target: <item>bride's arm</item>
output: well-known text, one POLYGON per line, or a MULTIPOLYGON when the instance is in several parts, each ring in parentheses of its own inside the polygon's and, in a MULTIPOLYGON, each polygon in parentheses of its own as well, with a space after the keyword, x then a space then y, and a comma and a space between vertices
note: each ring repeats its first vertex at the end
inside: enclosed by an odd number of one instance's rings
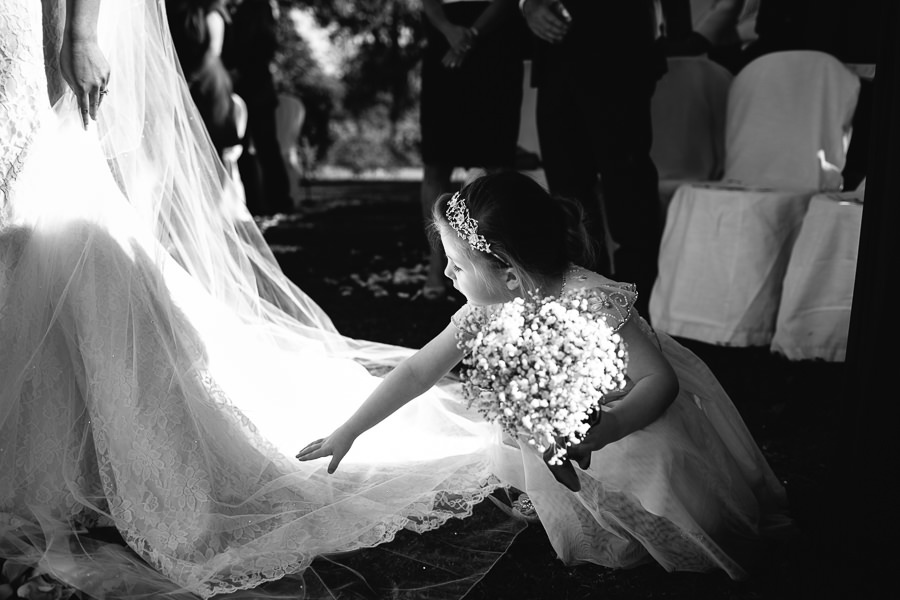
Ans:
POLYGON ((60 56, 60 66, 63 78, 73 91, 77 101, 83 124, 86 130, 90 119, 96 120, 97 114, 102 97, 101 90, 105 90, 110 76, 110 68, 98 45, 97 34, 97 25, 101 0, 66 0, 66 20, 60 56))
POLYGON ((304 461, 331 455, 332 459, 328 468, 328 473, 333 473, 357 437, 433 386, 462 358, 463 353, 456 345, 456 326, 451 324, 421 349, 390 372, 354 414, 328 437, 311 442, 296 455, 299 460, 304 461))

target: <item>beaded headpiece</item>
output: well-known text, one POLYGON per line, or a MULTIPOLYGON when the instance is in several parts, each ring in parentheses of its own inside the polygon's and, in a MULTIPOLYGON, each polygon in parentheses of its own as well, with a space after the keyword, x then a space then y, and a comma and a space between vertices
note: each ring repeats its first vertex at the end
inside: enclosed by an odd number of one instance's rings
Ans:
POLYGON ((492 254, 490 246, 485 237, 477 233, 478 222, 470 217, 464 198, 461 197, 459 192, 456 192, 448 203, 446 214, 449 223, 456 232, 459 237, 467 241, 471 248, 487 253, 492 254))

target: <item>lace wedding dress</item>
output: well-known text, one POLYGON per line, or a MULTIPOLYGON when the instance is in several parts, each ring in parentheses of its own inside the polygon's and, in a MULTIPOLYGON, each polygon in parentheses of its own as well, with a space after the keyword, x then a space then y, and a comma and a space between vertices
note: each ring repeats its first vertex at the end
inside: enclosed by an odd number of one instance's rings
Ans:
POLYGON ((499 483, 490 474, 486 448, 496 443, 497 430, 468 415, 445 387, 438 387, 359 439, 335 475, 326 475, 325 462, 299 463, 291 457, 303 444, 325 434, 351 414, 380 380, 376 376, 408 354, 408 350, 341 337, 321 310, 285 278, 217 160, 178 71, 168 35, 162 0, 108 0, 101 5, 100 44, 111 65, 110 91, 89 131, 83 131, 73 97, 61 80, 57 64, 65 1, 0 0, 0 383, 0 558, 39 562, 59 578, 98 598, 166 594, 209 595, 245 589, 307 569, 314 557, 390 542, 401 529, 424 532, 466 515, 499 483), (114 526, 131 550, 84 535, 97 526, 114 526))

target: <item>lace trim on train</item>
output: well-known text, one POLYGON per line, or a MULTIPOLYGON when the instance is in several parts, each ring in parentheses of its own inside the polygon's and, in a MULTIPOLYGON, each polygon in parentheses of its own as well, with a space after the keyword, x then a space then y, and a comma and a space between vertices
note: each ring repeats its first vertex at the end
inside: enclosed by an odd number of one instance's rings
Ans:
MULTIPOLYGON (((185 531, 206 531, 201 525, 186 526, 182 523, 159 523, 153 537, 140 534, 152 529, 146 523, 137 527, 131 517, 128 500, 118 499, 110 508, 128 544, 159 570, 204 597, 250 588, 306 569, 317 556, 308 549, 309 533, 320 528, 332 539, 341 539, 335 532, 342 527, 349 531, 365 531, 357 537, 348 536, 344 546, 331 549, 335 553, 373 547, 392 541, 400 530, 406 529, 419 533, 438 528, 452 518, 462 519, 471 516, 475 506, 501 484, 494 476, 480 480, 478 488, 462 492, 436 491, 408 507, 405 512, 367 529, 350 522, 304 522, 292 537, 289 531, 298 513, 308 508, 309 502, 299 502, 295 494, 287 494, 267 505, 267 513, 273 516, 263 524, 247 523, 242 530, 230 532, 229 549, 215 547, 213 539, 188 539, 185 531), (285 528, 283 549, 274 557, 269 549, 262 558, 250 559, 259 556, 257 540, 265 540, 265 533, 281 527, 285 528), (231 568, 219 574, 207 559, 210 552, 223 553, 248 555, 247 562, 231 555, 226 563, 243 565, 236 575, 231 568), (182 559, 177 562, 172 559, 172 552, 182 559)), ((271 450, 270 456, 277 456, 277 450, 260 435, 251 421, 234 409, 229 399, 208 373, 198 373, 196 379, 208 393, 208 397, 223 413, 232 415, 260 446, 271 450)), ((237 496, 246 496, 243 482, 235 478, 237 472, 220 469, 213 476, 220 496, 231 487, 237 496)), ((443 485, 444 490, 457 490, 471 487, 475 474, 486 471, 484 465, 475 464, 456 474, 443 485)), ((208 500, 203 491, 203 482, 198 473, 197 480, 184 480, 184 497, 208 500)), ((184 516, 202 514, 203 510, 193 506, 184 516)), ((285 471, 273 470, 273 478, 285 471)), ((177 490, 169 490, 170 494, 178 495, 177 490)))

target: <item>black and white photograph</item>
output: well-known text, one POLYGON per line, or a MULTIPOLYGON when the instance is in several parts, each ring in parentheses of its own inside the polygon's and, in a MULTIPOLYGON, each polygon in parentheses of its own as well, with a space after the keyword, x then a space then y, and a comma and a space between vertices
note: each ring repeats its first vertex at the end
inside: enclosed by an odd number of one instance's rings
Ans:
POLYGON ((894 596, 898 530, 897 322, 894 279, 900 271, 900 3, 890 0, 0 0, 0 600, 677 600, 878 599, 894 596))

